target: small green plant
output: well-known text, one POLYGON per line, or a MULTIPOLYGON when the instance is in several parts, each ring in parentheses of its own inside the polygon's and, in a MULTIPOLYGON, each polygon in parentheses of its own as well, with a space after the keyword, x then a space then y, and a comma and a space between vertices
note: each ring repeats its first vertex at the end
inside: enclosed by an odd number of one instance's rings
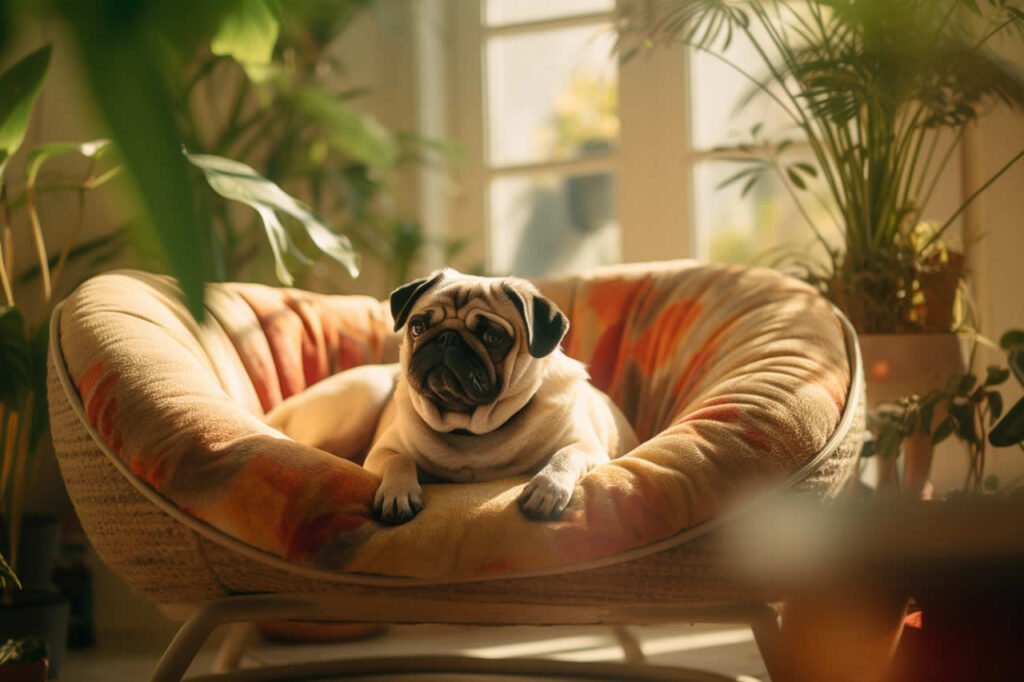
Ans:
POLYGON ((923 395, 915 395, 881 405, 869 415, 869 425, 875 439, 865 443, 862 456, 897 457, 903 440, 917 433, 930 437, 933 444, 938 444, 951 437, 956 437, 968 448, 969 466, 963 490, 970 493, 995 490, 1000 485, 996 477, 984 475, 988 447, 1019 447, 1024 452, 1024 397, 1004 411, 1005 397, 1000 388, 1013 376, 1024 388, 1024 329, 1007 331, 1000 339, 1000 347, 1006 354, 1006 365, 991 365, 983 376, 970 372, 950 378, 946 385, 923 395))

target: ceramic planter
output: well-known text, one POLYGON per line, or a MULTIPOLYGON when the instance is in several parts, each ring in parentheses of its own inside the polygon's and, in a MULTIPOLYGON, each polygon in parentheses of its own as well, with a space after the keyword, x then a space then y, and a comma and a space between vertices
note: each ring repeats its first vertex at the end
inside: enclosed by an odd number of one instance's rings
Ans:
MULTIPOLYGON (((949 378, 965 370, 964 350, 960 337, 952 333, 929 334, 862 334, 859 338, 864 362, 868 407, 872 410, 881 403, 916 394, 923 394, 945 385, 949 378)), ((933 451, 930 438, 926 435, 913 435, 903 443, 904 460, 904 486, 906 494, 912 497, 919 497, 924 493, 930 471, 933 451)), ((880 488, 893 487, 896 471, 895 462, 878 458, 880 488)), ((935 421, 943 416, 936 414, 935 421)))

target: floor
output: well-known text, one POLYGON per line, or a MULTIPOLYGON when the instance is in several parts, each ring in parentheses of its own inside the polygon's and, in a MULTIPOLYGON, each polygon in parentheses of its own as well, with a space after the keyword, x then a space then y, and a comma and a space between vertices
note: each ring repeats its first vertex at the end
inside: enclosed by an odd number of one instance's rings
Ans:
MULTIPOLYGON (((521 627, 487 628, 443 626, 402 626, 390 628, 385 634, 366 640, 335 644, 274 644, 259 642, 252 645, 243 660, 243 666, 253 666, 359 657, 458 654, 493 658, 516 657, 541 657, 572 661, 621 661, 622 654, 610 629, 603 627, 521 627)), ((682 666, 722 673, 746 682, 756 682, 768 679, 750 630, 740 626, 701 626, 631 627, 631 631, 639 640, 648 661, 660 665, 682 666)), ((58 682, 144 681, 148 679, 166 642, 164 637, 129 635, 108 635, 95 650, 70 652, 58 682)), ((204 650, 190 670, 191 675, 208 674, 213 655, 213 646, 204 650)), ((456 679, 451 676, 406 676, 374 677, 405 682, 456 679)), ((497 679, 460 676, 461 681, 497 679)))

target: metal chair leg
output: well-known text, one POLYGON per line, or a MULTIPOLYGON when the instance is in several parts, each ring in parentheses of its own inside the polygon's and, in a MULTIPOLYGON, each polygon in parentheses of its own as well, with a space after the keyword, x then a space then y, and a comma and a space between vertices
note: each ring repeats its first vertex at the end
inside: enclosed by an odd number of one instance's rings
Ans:
POLYGON ((631 631, 625 626, 612 626, 613 632, 623 652, 623 657, 626 662, 632 664, 643 664, 646 660, 639 641, 631 631))
POLYGON ((199 606, 186 621, 178 631, 162 656, 150 682, 179 682, 210 634, 220 623, 218 609, 219 602, 214 601, 199 606))
POLYGON ((761 614, 750 620, 750 626, 766 669, 773 682, 786 682, 787 675, 783 661, 783 654, 781 644, 781 627, 778 613, 773 607, 765 605, 761 614))
POLYGON ((255 635, 255 624, 247 623, 235 623, 229 626, 224 638, 219 647, 210 670, 215 673, 221 673, 230 672, 238 669, 241 659, 249 645, 255 635))
POLYGON ((213 630, 220 625, 228 623, 245 623, 299 616, 308 610, 309 606, 303 599, 278 596, 244 596, 225 598, 204 603, 196 608, 181 627, 164 653, 152 677, 150 682, 179 682, 213 630))

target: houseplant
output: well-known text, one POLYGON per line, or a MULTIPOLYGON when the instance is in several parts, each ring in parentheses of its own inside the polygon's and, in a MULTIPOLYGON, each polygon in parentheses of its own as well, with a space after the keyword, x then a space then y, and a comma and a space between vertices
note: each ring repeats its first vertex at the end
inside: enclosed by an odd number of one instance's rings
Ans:
POLYGON ((1004 332, 998 344, 1006 355, 1005 365, 990 365, 983 376, 971 371, 949 377, 942 386, 922 394, 913 394, 879 405, 869 416, 875 439, 866 443, 862 455, 895 459, 902 442, 914 436, 924 437, 935 445, 953 436, 967 446, 968 466, 962 492, 975 495, 994 492, 1001 486, 996 475, 986 475, 986 457, 989 447, 1018 447, 1024 450, 1024 397, 1009 405, 1002 387, 1013 376, 1019 386, 1024 387, 1024 330, 1015 329, 1004 332))
MULTIPOLYGON (((426 240, 413 221, 399 219, 385 201, 392 171, 429 149, 445 147, 388 130, 349 102, 357 93, 340 93, 321 81, 325 71, 341 69, 323 49, 369 1, 330 0, 282 10, 275 2, 253 1, 196 4, 193 14, 160 21, 181 8, 177 3, 151 3, 141 15, 104 16, 105 25, 83 27, 84 51, 102 50, 98 35, 131 24, 152 41, 142 46, 137 36, 103 54, 86 55, 87 72, 119 52, 137 50, 137 64, 112 63, 89 84, 99 100, 116 97, 136 118, 121 118, 120 109, 104 121, 119 139, 76 143, 54 142, 27 149, 12 163, 24 141, 35 99, 45 85, 52 47, 38 48, 0 75, 0 285, 0 496, 4 539, 1 550, 20 568, 22 518, 34 461, 46 450, 45 362, 47 322, 53 306, 76 283, 68 264, 79 259, 92 271, 124 244, 126 232, 158 258, 149 265, 176 273, 187 292, 193 280, 241 278, 292 283, 317 255, 325 254, 355 275, 358 254, 346 235, 318 216, 321 210, 335 216, 362 246, 394 265, 394 277, 402 277, 426 240), (108 182, 134 180, 122 188, 146 195, 126 227, 94 239, 82 240, 85 196, 108 182), (58 247, 38 208, 55 191, 75 191, 79 210, 58 247), (82 178, 49 177, 49 161, 64 154, 87 158, 88 170, 82 178), (31 242, 35 262, 15 264, 12 255, 16 237, 31 242), (185 212, 205 228, 196 235, 187 221, 165 230, 158 224, 185 212), (230 92, 229 107, 211 107, 205 90, 230 92), (143 90, 132 90, 139 63, 154 68, 143 90), (187 190, 172 191, 176 169, 183 169, 187 190), (254 210, 232 210, 224 197, 254 210), (292 196, 291 189, 312 201, 312 208, 292 196), (126 69, 126 78, 110 80, 110 72, 126 69), (154 163, 163 177, 153 185, 154 163), (152 104, 167 104, 154 114, 152 104), (159 156, 169 146, 173 156, 159 156)), ((102 13, 102 2, 85 9, 49 4, 11 4, 0 1, 0 25, 11 15, 76 24, 90 8, 102 13)), ((0 556, 0 578, 10 578, 0 610, 0 621, 15 614, 11 604, 34 600, 37 592, 20 592, 17 578, 0 556)), ((63 646, 51 641, 56 669, 63 646)), ((25 580, 25 587, 50 581, 25 580)))
POLYGON ((1021 149, 941 222, 929 222, 925 210, 968 125, 978 120, 992 102, 1024 106, 1024 85, 1011 65, 1005 64, 990 50, 999 40, 1024 40, 1024 11, 1003 0, 990 0, 983 9, 973 0, 801 0, 774 4, 757 0, 679 0, 661 3, 624 38, 627 59, 638 47, 679 40, 730 64, 753 84, 741 106, 759 97, 769 97, 801 136, 772 139, 764 135, 753 144, 740 146, 736 161, 747 166, 725 182, 750 187, 766 174, 775 174, 793 196, 826 259, 823 267, 804 259, 804 275, 844 311, 861 334, 950 331, 952 318, 950 288, 962 273, 962 262, 943 240, 968 205, 1024 155, 1021 149), (842 238, 834 245, 808 216, 809 178, 823 178, 829 206, 842 238), (727 50, 733 40, 744 40, 760 58, 757 74, 730 60, 727 50), (806 145, 812 160, 794 162, 789 154, 797 143, 806 145))
MULTIPOLYGON (((0 631, 5 635, 36 634, 45 636, 50 645, 52 671, 59 669, 68 612, 67 602, 50 581, 57 540, 53 534, 29 562, 23 555, 24 512, 36 462, 45 449, 48 411, 45 402, 45 367, 48 321, 53 306, 73 284, 68 263, 89 257, 94 268, 122 241, 120 229, 91 240, 81 240, 86 194, 122 177, 131 157, 122 146, 103 139, 84 143, 53 142, 26 149, 15 159, 25 140, 36 98, 45 87, 52 49, 46 45, 21 58, 0 75, 0 378, 0 519, 3 532, 0 550, 11 562, 0 561, 0 577, 9 578, 0 605, 0 631), (51 250, 55 241, 39 210, 51 191, 70 191, 78 194, 77 213, 56 251, 51 250), (87 159, 85 175, 72 181, 49 178, 43 170, 54 157, 74 154, 87 159), (30 243, 35 257, 32 264, 14 263, 14 244, 23 239, 30 243), (33 565, 44 575, 28 575, 33 565), (22 573, 20 583, 10 566, 22 573)), ((184 153, 175 147, 173 159, 189 168, 195 201, 190 208, 198 215, 227 214, 224 202, 215 201, 216 194, 256 209, 257 223, 243 225, 249 233, 265 234, 270 242, 281 281, 291 282, 293 263, 309 261, 307 254, 324 252, 355 273, 356 253, 346 237, 336 232, 311 210, 247 164, 192 148, 198 153, 184 153)), ((205 40, 232 59, 248 59, 243 51, 258 43, 247 30, 251 2, 242 13, 221 12, 219 24, 203 27, 205 40)), ((351 113, 347 142, 355 146, 371 134, 390 136, 389 131, 375 131, 370 123, 351 113)), ((190 258, 198 263, 211 250, 185 241, 174 248, 193 247, 190 258)), ((144 236, 148 234, 148 222, 137 218, 128 224, 133 233, 144 236)), ((56 520, 33 526, 56 528, 56 520)), ((171 79, 173 70, 162 74, 171 79)))
MULTIPOLYGON (((937 533, 959 524, 961 533, 956 542, 946 542, 945 553, 932 552, 928 559, 943 558, 942 565, 933 566, 929 580, 918 580, 912 595, 915 606, 895 659, 891 680, 994 678, 1015 668, 1020 649, 1019 620, 1021 601, 1014 590, 1021 564, 1019 543, 1014 543, 1024 500, 1019 478, 1003 482, 985 466, 990 447, 1024 448, 1024 397, 1010 405, 1005 387, 1012 382, 1024 388, 1024 330, 1016 329, 1003 333, 998 344, 1005 353, 1005 363, 989 365, 984 373, 968 371, 951 376, 940 386, 923 394, 910 395, 880 405, 868 415, 875 438, 865 443, 862 456, 894 460, 902 444, 917 438, 936 444, 953 437, 966 447, 968 459, 963 485, 933 501, 916 504, 912 513, 930 514, 937 533), (979 546, 970 547, 976 538, 979 546)), ((906 485, 922 487, 927 472, 907 472, 906 485)), ((971 350, 971 367, 978 347, 977 342, 971 350)))
POLYGON ((7 640, 0 645, 0 679, 4 682, 42 682, 47 679, 49 670, 49 651, 46 642, 40 639, 28 637, 15 640, 7 640))
MULTIPOLYGON (((198 0, 167 0, 126 5, 118 0, 77 3, 57 0, 31 3, 0 0, 0 52, 10 43, 20 22, 25 20, 59 23, 76 45, 84 84, 110 137, 117 146, 128 187, 137 200, 139 231, 160 265, 180 282, 193 316, 202 317, 202 283, 234 276, 262 277, 248 269, 263 251, 253 240, 249 217, 223 208, 211 198, 179 151, 230 158, 260 172, 261 176, 294 192, 333 223, 343 223, 364 252, 391 266, 396 280, 427 240, 416 221, 397 216, 387 195, 390 173, 401 164, 452 153, 447 145, 386 129, 351 103, 362 92, 339 89, 337 76, 345 68, 326 47, 373 0, 325 0, 321 2, 280 4, 272 0, 235 0, 213 3, 198 0)), ((307 264, 299 252, 318 245, 292 233, 291 257, 272 259, 270 268, 278 274, 307 264)), ((356 265, 345 239, 335 241, 350 271, 356 265)), ((263 224, 273 244, 287 240, 275 223, 263 224)))
MULTIPOLYGON (((1024 150, 1013 150, 1005 164, 945 216, 933 222, 925 212, 968 127, 981 118, 994 102, 1018 107, 1024 104, 1024 87, 1013 66, 1003 62, 992 48, 1024 39, 1024 12, 1006 0, 800 0, 793 2, 763 2, 759 0, 679 0, 661 3, 627 27, 621 48, 626 59, 642 48, 678 40, 729 64, 751 81, 751 91, 741 104, 765 97, 779 109, 799 136, 767 136, 755 125, 755 140, 739 147, 731 159, 745 166, 722 184, 740 183, 744 194, 768 173, 776 176, 792 197, 814 236, 818 254, 798 258, 790 264, 846 313, 860 334, 871 404, 936 388, 940 379, 963 369, 960 344, 953 332, 964 304, 955 293, 965 284, 964 256, 953 247, 950 230, 969 205, 1024 155, 1024 150), (807 202, 821 200, 838 228, 838 243, 810 218, 807 202), (754 71, 732 61, 728 50, 733 41, 743 41, 758 57, 754 71), (810 192, 812 178, 823 181, 826 197, 810 192), (810 162, 793 156, 798 146, 810 153, 810 162)), ((907 451, 916 468, 927 470, 931 455, 930 443, 907 451)))

